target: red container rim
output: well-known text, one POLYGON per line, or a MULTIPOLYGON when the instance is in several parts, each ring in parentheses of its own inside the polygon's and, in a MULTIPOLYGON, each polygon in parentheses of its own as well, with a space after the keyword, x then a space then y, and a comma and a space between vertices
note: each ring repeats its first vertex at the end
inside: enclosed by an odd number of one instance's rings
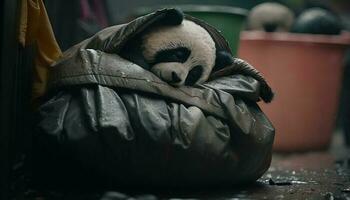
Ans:
POLYGON ((336 45, 343 46, 345 47, 350 46, 350 32, 343 32, 339 35, 325 35, 307 34, 293 33, 285 32, 281 32, 269 33, 261 31, 242 31, 241 34, 240 39, 243 41, 259 41, 274 42, 272 41, 287 43, 304 43, 302 44, 309 43, 313 44, 332 45, 336 45))

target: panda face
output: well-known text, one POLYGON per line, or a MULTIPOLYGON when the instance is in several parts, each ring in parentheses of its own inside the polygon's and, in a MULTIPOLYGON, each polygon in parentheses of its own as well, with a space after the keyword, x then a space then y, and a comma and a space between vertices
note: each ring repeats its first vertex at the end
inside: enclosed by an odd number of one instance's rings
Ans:
POLYGON ((143 56, 148 64, 151 66, 150 70, 156 75, 168 83, 174 86, 187 85, 193 85, 202 83, 208 79, 210 73, 214 66, 215 62, 216 52, 215 43, 209 34, 205 29, 191 21, 185 20, 180 25, 174 26, 164 26, 155 28, 143 35, 141 48, 143 56))

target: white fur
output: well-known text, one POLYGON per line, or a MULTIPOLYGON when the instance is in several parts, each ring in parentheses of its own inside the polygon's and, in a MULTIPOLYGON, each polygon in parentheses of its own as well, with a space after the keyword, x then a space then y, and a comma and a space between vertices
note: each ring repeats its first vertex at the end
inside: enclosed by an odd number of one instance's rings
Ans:
POLYGON ((280 32, 284 32, 289 31, 293 23, 294 19, 294 15, 292 11, 287 7, 281 4, 272 2, 267 2, 258 5, 252 9, 248 17, 248 25, 249 29, 254 30, 258 30, 263 31, 264 29, 264 24, 268 23, 272 24, 276 24, 278 25, 276 30, 274 31, 280 32))
POLYGON ((177 63, 173 62, 163 63, 159 63, 152 67, 151 71, 164 80, 171 80, 171 73, 175 71, 182 81, 173 85, 183 85, 187 76, 189 71, 195 66, 200 65, 203 67, 203 73, 201 78, 195 84, 201 83, 207 80, 215 63, 216 53, 215 43, 208 32, 200 26, 189 20, 184 20, 181 25, 173 26, 164 26, 158 27, 145 34, 143 37, 143 42, 142 46, 144 59, 149 62, 153 62, 157 53, 161 50, 168 49, 172 49, 178 47, 185 47, 191 50, 191 54, 185 63, 177 63))

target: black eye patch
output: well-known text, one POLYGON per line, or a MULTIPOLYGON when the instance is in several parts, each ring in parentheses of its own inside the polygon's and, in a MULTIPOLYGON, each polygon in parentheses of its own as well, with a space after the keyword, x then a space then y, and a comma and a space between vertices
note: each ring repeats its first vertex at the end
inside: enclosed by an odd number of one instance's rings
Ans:
POLYGON ((165 62, 175 62, 184 63, 188 58, 190 54, 191 53, 189 49, 184 47, 178 47, 178 48, 162 50, 156 54, 154 62, 151 64, 155 64, 165 62))
POLYGON ((203 71, 203 67, 199 65, 191 69, 186 78, 185 83, 186 86, 191 86, 195 84, 200 78, 202 75, 203 71))

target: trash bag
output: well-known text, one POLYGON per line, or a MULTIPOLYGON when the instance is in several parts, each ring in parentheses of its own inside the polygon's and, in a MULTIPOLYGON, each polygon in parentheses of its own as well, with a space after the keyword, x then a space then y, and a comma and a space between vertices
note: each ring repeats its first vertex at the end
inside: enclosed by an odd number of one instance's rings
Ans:
MULTIPOLYGON (((174 9, 164 9, 137 19, 127 24, 110 27, 66 51, 61 59, 55 63, 50 74, 49 91, 45 100, 38 110, 38 121, 34 138, 34 167, 37 180, 43 185, 57 185, 61 187, 155 187, 195 187, 246 183, 256 181, 269 167, 274 136, 274 128, 257 104, 260 99, 271 100, 272 91, 260 73, 243 60, 235 59, 232 65, 214 74, 207 83, 192 87, 172 87, 147 70, 118 55, 124 42, 143 29, 167 20, 168 16, 174 13, 174 9)), ((228 48, 227 43, 215 29, 205 24, 216 37, 218 47, 228 48)))

